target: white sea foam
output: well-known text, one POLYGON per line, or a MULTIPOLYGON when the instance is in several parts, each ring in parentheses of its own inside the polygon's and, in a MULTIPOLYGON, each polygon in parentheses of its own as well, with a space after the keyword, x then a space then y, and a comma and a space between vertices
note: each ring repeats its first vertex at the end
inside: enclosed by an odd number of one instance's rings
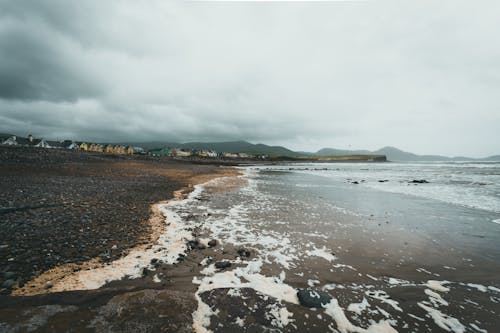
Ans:
POLYGON ((425 289, 424 293, 425 292, 429 297, 429 301, 430 300, 434 307, 444 306, 448 306, 450 304, 442 298, 439 294, 429 289, 425 289))
POLYGON ((336 329, 342 333, 391 333, 398 332, 385 320, 381 320, 380 322, 372 324, 366 329, 352 324, 346 316, 343 310, 339 305, 337 299, 333 298, 328 304, 324 305, 325 311, 326 314, 333 318, 336 324, 336 329))
POLYGON ((488 331, 484 329, 479 328, 478 326, 473 323, 469 323, 471 324, 469 325, 477 331, 481 333, 488 333, 488 331))
MULTIPOLYGON (((215 313, 208 305, 204 303, 200 296, 203 293, 211 290, 223 288, 250 288, 265 295, 271 296, 277 300, 292 303, 298 305, 297 290, 283 282, 284 274, 280 277, 266 276, 260 274, 261 268, 263 264, 262 260, 254 260, 247 263, 246 267, 239 267, 229 271, 217 272, 210 276, 204 277, 200 279, 194 278, 192 282, 199 285, 196 295, 198 303, 198 307, 193 316, 193 327, 196 332, 206 332, 206 327, 210 326, 210 317, 215 313)), ((285 318, 289 317, 284 311, 280 310, 279 315, 279 323, 284 324, 291 322, 285 318)))
POLYGON ((374 299, 380 300, 383 303, 385 303, 391 306, 396 310, 402 312, 403 310, 399 307, 399 303, 396 301, 390 298, 390 297, 385 291, 379 290, 370 290, 365 292, 365 296, 366 295, 374 299))
POLYGON ((426 305, 422 302, 418 302, 417 304, 428 313, 428 314, 434 321, 438 326, 447 331, 457 333, 462 333, 466 331, 465 326, 461 324, 459 320, 455 318, 445 314, 438 310, 426 305))
POLYGON ((433 273, 423 268, 417 268, 416 271, 421 272, 423 272, 430 275, 439 276, 439 274, 435 273, 433 273))
POLYGON ((391 285, 398 285, 407 286, 411 286, 415 285, 415 284, 409 281, 401 279, 394 278, 390 277, 388 280, 388 283, 391 285))
POLYGON ((293 317, 293 313, 289 312, 286 307, 282 306, 278 306, 277 304, 272 304, 267 307, 267 311, 266 315, 270 320, 271 318, 271 324, 276 327, 281 328, 283 328, 295 320, 290 317, 293 317))
POLYGON ((315 256, 320 257, 326 260, 331 262, 337 259, 335 255, 333 255, 331 250, 329 250, 325 247, 319 249, 318 248, 314 248, 313 250, 308 250, 307 249, 306 254, 310 256, 315 256))
POLYGON ((500 289, 493 286, 488 286, 488 289, 498 293, 500 293, 500 289))
POLYGON ((445 284, 449 284, 450 282, 448 281, 428 280, 426 284, 425 285, 430 288, 436 291, 443 292, 447 292, 450 290, 449 288, 444 286, 445 284))
POLYGON ((358 303, 350 303, 347 309, 348 311, 353 312, 359 315, 367 308, 371 306, 370 305, 366 299, 364 296, 362 302, 358 303))
POLYGON ((487 292, 487 290, 488 288, 480 284, 467 283, 466 286, 477 289, 478 290, 482 292, 487 292))
POLYGON ((313 287, 321 282, 318 280, 312 279, 308 279, 307 283, 309 287, 313 287))

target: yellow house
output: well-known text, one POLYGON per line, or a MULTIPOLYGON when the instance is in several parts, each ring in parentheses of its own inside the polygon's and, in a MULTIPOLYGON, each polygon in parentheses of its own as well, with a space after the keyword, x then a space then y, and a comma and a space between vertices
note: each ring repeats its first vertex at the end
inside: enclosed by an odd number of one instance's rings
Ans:
POLYGON ((107 145, 105 145, 103 150, 104 150, 105 153, 111 153, 115 152, 113 150, 113 146, 109 144, 107 145))
POLYGON ((125 154, 125 150, 124 146, 119 145, 115 145, 113 148, 113 152, 117 154, 125 154))
POLYGON ((81 150, 87 151, 88 149, 88 145, 86 143, 82 142, 79 146, 81 150))
POLYGON ((134 154, 134 148, 131 146, 127 146, 125 149, 126 154, 130 155, 134 154))
POLYGON ((97 144, 93 143, 89 145, 88 148, 89 151, 99 152, 103 152, 103 146, 99 144, 97 144))

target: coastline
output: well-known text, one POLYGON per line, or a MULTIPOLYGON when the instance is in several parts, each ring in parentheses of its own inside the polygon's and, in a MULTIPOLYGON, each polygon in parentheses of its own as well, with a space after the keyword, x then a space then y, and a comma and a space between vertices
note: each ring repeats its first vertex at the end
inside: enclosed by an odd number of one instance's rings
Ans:
MULTIPOLYGON (((302 325, 315 331, 328 331, 334 323, 339 327, 349 326, 355 331, 392 332, 405 327, 430 328, 441 320, 450 320, 457 323, 456 332, 470 323, 489 331, 497 324, 489 319, 489 310, 494 312, 500 290, 492 277, 498 271, 495 267, 455 249, 447 250, 441 245, 410 230, 401 229, 410 216, 390 216, 385 209, 352 215, 347 211, 325 206, 317 211, 317 205, 334 203, 349 197, 357 198, 368 190, 350 183, 341 184, 342 192, 330 191, 331 198, 316 190, 333 185, 321 178, 300 179, 283 170, 275 174, 237 169, 217 168, 218 173, 192 172, 184 186, 171 191, 171 200, 151 204, 150 209, 156 209, 149 221, 153 224, 165 220, 170 224, 161 235, 151 229, 157 244, 141 244, 116 260, 73 272, 47 290, 42 289, 33 296, 0 296, 0 327, 12 332, 25 329, 34 319, 43 318, 37 328, 63 332, 70 328, 85 331, 133 332, 138 331, 205 332, 211 330, 225 332, 271 328, 286 331, 300 331, 302 325), (326 307, 311 310, 297 298, 299 290, 312 290, 330 295, 332 300, 326 307), (290 201, 286 194, 292 191, 307 194, 298 201, 290 201), (464 311, 467 307, 481 312, 471 317, 464 311), (280 214, 286 212, 285 223, 280 214), (220 263, 230 264, 220 269, 220 263), (479 307, 489 304, 485 311, 479 307)), ((389 210, 411 208, 403 197, 392 194, 391 199, 399 198, 389 210)), ((388 194, 374 193, 369 202, 377 202, 374 198, 387 198, 388 194)))
POLYGON ((0 255, 4 260, 0 271, 11 272, 16 283, 10 288, 3 288, 3 294, 13 291, 12 295, 33 295, 53 292, 54 282, 68 275, 109 264, 135 250, 147 248, 156 242, 164 229, 164 217, 159 207, 170 200, 184 198, 193 188, 193 184, 203 183, 214 178, 237 173, 236 169, 214 166, 206 166, 176 161, 168 161, 78 152, 2 147, 0 151, 0 181, 4 190, 0 206, 15 206, 28 207, 27 211, 14 211, 2 214, 4 228, 12 228, 14 233, 4 233, 0 243, 2 247, 0 255), (59 207, 36 208, 39 204, 64 199, 59 207), (36 239, 37 233, 46 234, 48 239, 36 239), (49 253, 45 257, 38 253, 49 253), (25 228, 19 232, 19 225, 25 228))
MULTIPOLYGON (((45 272, 33 280, 28 282, 21 288, 12 289, 11 296, 30 296, 67 291, 86 290, 98 289, 108 282, 121 279, 132 274, 121 273, 124 269, 133 267, 135 271, 142 274, 142 269, 149 267, 151 259, 141 260, 142 265, 132 259, 135 256, 144 256, 145 251, 153 248, 157 243, 160 237, 171 227, 170 222, 163 209, 171 202, 185 200, 193 191, 197 185, 201 185, 215 179, 239 175, 236 169, 226 169, 223 173, 206 174, 194 176, 188 186, 177 190, 173 192, 173 199, 169 200, 164 200, 151 205, 151 216, 148 221, 152 231, 149 243, 137 245, 124 251, 119 258, 111 262, 103 262, 98 258, 93 258, 79 265, 71 263, 56 267, 45 272), (92 284, 83 281, 89 280, 90 275, 104 275, 107 282, 99 282, 92 284), (115 265, 126 259, 127 263, 120 265, 115 265), (52 288, 46 288, 49 284, 52 288), (127 260, 128 256, 132 260, 127 260)), ((178 239, 182 243, 186 239, 178 239)), ((177 229, 173 233, 179 233, 177 229)), ((152 251, 156 253, 159 251, 152 251)))

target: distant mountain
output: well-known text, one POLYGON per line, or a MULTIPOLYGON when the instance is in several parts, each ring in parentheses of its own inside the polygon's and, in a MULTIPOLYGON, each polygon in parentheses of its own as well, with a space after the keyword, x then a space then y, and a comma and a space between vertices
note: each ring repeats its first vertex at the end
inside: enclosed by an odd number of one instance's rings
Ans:
POLYGON ((323 148, 317 152, 312 155, 323 156, 330 156, 351 155, 360 155, 371 154, 373 153, 367 150, 345 150, 329 148, 323 148))
POLYGON ((422 162, 437 161, 478 161, 476 160, 485 161, 500 161, 500 155, 492 156, 480 159, 475 159, 467 157, 450 157, 438 155, 419 155, 408 152, 406 152, 394 147, 387 146, 375 151, 361 150, 344 150, 328 148, 324 148, 313 154, 319 156, 357 155, 355 154, 366 154, 385 155, 389 161, 399 161, 403 162, 418 161, 422 162))
POLYGON ((190 142, 186 143, 158 142, 126 143, 130 145, 138 146, 149 149, 164 147, 173 147, 182 149, 197 150, 205 149, 210 150, 214 150, 218 152, 238 153, 261 154, 267 154, 277 156, 287 156, 291 157, 296 156, 301 156, 302 154, 293 151, 281 146, 271 146, 263 144, 254 144, 244 141, 232 141, 230 142, 190 142))
POLYGON ((500 163, 500 155, 493 155, 495 156, 491 156, 483 159, 481 160, 490 161, 499 161, 500 163))
POLYGON ((167 147, 172 147, 184 149, 197 150, 205 149, 214 150, 218 152, 261 154, 267 154, 277 156, 286 156, 290 157, 305 156, 331 156, 354 155, 385 155, 389 161, 409 162, 414 161, 426 162, 435 161, 500 161, 500 155, 491 156, 486 158, 476 159, 465 157, 450 157, 438 155, 419 155, 404 151, 394 147, 388 146, 382 148, 375 151, 363 150, 347 150, 328 148, 324 148, 316 152, 293 151, 281 146, 271 146, 263 144, 253 144, 246 141, 216 142, 193 142, 183 143, 154 141, 148 142, 125 143, 134 146, 139 146, 148 149, 167 147))

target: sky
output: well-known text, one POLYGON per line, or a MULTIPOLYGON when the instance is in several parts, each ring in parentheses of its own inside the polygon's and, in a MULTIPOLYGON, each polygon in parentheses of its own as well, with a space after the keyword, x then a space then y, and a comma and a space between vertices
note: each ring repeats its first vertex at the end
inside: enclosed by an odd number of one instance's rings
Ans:
POLYGON ((325 147, 344 149, 376 149, 389 145, 420 154, 461 155, 479 157, 500 154, 500 1, 361 1, 305 2, 118 1, 88 0, 84 1, 0 0, 0 132, 57 139, 78 139, 102 142, 135 141, 221 141, 244 140, 285 146, 293 150, 312 151, 325 147))

